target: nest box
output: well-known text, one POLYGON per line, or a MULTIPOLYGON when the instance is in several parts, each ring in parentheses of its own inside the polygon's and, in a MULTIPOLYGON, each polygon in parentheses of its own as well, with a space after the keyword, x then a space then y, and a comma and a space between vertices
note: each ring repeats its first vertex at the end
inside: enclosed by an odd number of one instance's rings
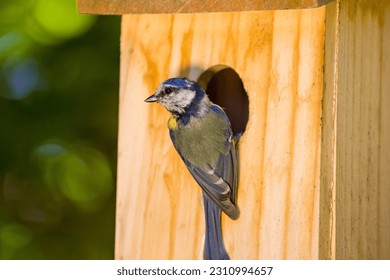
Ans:
POLYGON ((168 113, 161 106, 151 106, 142 101, 153 92, 159 83, 170 77, 183 76, 200 82, 213 101, 225 107, 236 131, 244 131, 238 145, 239 174, 238 205, 242 214, 236 222, 223 215, 223 231, 226 247, 232 259, 390 259, 390 36, 390 6, 388 0, 260 0, 256 1, 168 0, 78 0, 80 13, 122 14, 117 200, 116 239, 116 259, 202 259, 204 227, 200 190, 171 144, 167 128, 168 113))

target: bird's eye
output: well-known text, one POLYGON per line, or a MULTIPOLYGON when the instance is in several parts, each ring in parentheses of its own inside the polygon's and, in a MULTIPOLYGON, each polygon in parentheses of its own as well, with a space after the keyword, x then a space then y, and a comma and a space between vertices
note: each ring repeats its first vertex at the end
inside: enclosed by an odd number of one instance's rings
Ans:
POLYGON ((164 94, 168 94, 172 93, 173 89, 172 91, 172 88, 168 88, 170 87, 164 89, 164 94))

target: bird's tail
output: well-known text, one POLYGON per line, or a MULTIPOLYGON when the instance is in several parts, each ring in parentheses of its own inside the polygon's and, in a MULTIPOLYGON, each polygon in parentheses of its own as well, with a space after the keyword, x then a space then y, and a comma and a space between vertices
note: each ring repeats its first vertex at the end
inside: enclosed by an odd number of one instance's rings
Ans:
POLYGON ((222 237, 221 222, 221 210, 207 195, 203 193, 204 206, 205 216, 206 232, 204 250, 204 260, 229 260, 230 258, 225 248, 222 237))

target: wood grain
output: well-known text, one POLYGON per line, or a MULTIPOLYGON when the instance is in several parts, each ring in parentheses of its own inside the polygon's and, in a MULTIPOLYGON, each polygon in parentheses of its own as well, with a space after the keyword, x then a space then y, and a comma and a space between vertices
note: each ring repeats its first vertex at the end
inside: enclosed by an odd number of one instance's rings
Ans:
POLYGON ((390 65, 390 2, 386 0, 374 1, 360 0, 358 1, 338 1, 336 15, 333 20, 337 22, 336 41, 329 37, 329 44, 334 44, 335 51, 333 63, 326 69, 331 69, 333 64, 334 78, 334 83, 325 94, 333 95, 337 102, 333 103, 333 109, 336 113, 334 128, 334 155, 336 159, 333 163, 333 176, 331 180, 335 186, 335 214, 334 233, 335 243, 330 257, 338 259, 390 259, 390 151, 389 147, 390 139, 390 65))
POLYGON ((253 1, 231 0, 218 1, 210 0, 130 0, 78 0, 78 9, 80 13, 109 14, 134 14, 142 13, 146 14, 151 13, 194 13, 217 12, 249 11, 262 10, 293 9, 313 8, 321 6, 335 0, 261 0, 253 1))
POLYGON ((159 104, 147 104, 142 101, 153 92, 159 83, 170 77, 185 75, 195 80, 209 67, 220 64, 231 66, 241 77, 249 97, 249 120, 246 131, 240 140, 238 149, 240 165, 238 203, 242 214, 237 221, 232 221, 223 215, 223 231, 227 249, 233 259, 317 259, 319 252, 319 218, 321 123, 324 53, 325 7, 307 10, 273 11, 205 14, 151 15, 124 15, 122 20, 118 173, 116 240, 115 259, 202 259, 204 224, 200 189, 189 174, 170 142, 167 127, 168 114, 159 104))
POLYGON ((320 186, 320 204, 319 227, 319 259, 335 259, 336 213, 336 160, 337 126, 338 76, 338 71, 339 31, 340 27, 339 16, 339 1, 329 4, 326 8, 326 31, 324 77, 324 86, 322 118, 321 149, 320 186))

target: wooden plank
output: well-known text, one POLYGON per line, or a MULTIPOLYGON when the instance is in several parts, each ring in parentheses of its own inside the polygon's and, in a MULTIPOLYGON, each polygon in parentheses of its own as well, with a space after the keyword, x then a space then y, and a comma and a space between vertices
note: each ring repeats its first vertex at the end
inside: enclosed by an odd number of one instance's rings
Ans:
POLYGON ((336 250, 335 254, 337 259, 390 259, 390 151, 389 147, 390 139, 390 66, 390 2, 386 0, 373 1, 367 0, 354 1, 350 0, 340 1, 339 10, 339 34, 337 66, 337 133, 336 194, 336 250))
POLYGON ((194 13, 217 12, 249 11, 264 10, 293 9, 315 8, 333 1, 335 0, 261 0, 253 1, 231 0, 224 0, 222 5, 222 1, 206 0, 134 0, 78 0, 78 9, 80 13, 107 14, 113 14, 164 13, 194 13))
POLYGON ((339 19, 339 1, 329 4, 326 8, 326 30, 324 80, 323 108, 322 113, 321 154, 320 191, 320 205, 319 228, 319 259, 335 259, 335 240, 336 206, 336 160, 337 127, 338 73, 338 40, 340 24, 339 19))
POLYGON ((143 103, 144 99, 153 92, 160 82, 170 77, 184 75, 196 80, 209 67, 222 63, 233 68, 241 77, 249 97, 249 122, 238 146, 240 167, 238 202, 242 216, 235 222, 223 215, 223 231, 227 249, 233 259, 318 259, 320 151, 321 141, 321 102, 322 98, 325 16, 325 7, 305 10, 202 14, 152 15, 124 15, 122 23, 121 52, 121 69, 116 238, 115 259, 202 259, 204 224, 200 189, 189 174, 170 142, 167 129, 168 114, 161 106, 143 103))
POLYGON ((377 1, 363 0, 342 0, 327 7, 327 19, 325 80, 321 176, 320 247, 320 258, 329 259, 390 259, 390 150, 389 146, 390 140, 390 63, 390 2, 386 0, 377 1))

